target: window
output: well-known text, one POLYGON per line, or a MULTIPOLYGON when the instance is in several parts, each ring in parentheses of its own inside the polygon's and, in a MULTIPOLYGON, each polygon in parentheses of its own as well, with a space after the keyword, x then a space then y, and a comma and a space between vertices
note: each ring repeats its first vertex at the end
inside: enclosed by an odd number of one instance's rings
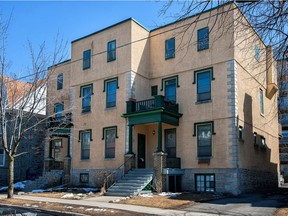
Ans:
POLYGON ((116 60, 116 40, 115 40, 108 42, 107 47, 107 61, 109 62, 115 60, 116 60))
POLYGON ((91 60, 91 51, 90 49, 83 52, 83 70, 88 69, 90 68, 91 60))
POLYGON ((90 112, 91 108, 91 95, 93 94, 93 90, 92 85, 88 85, 86 86, 82 86, 81 89, 80 95, 82 98, 82 113, 89 112, 90 112))
POLYGON ((239 140, 243 140, 243 127, 241 126, 239 126, 238 131, 238 136, 239 140))
POLYGON ((266 142, 265 137, 261 136, 261 146, 259 147, 265 148, 266 146, 266 142))
POLYGON ((55 139, 57 140, 53 140, 54 148, 54 149, 58 149, 62 148, 62 140, 60 139, 55 139))
POLYGON ((253 134, 254 145, 257 145, 257 133, 255 131, 253 134))
POLYGON ((5 162, 5 158, 4 154, 5 154, 4 150, 1 146, 0 149, 0 166, 4 166, 5 162))
POLYGON ((197 75, 197 100, 198 102, 203 101, 211 100, 211 80, 210 71, 205 71, 207 72, 198 72, 197 75))
POLYGON ((91 134, 91 130, 87 130, 86 131, 82 131, 78 132, 80 133, 81 149, 81 159, 89 159, 90 157, 90 148, 91 134))
POLYGON ((265 115, 264 114, 264 106, 263 95, 263 91, 264 90, 260 89, 260 110, 261 114, 265 115))
POLYGON ((167 100, 174 102, 176 102, 176 79, 168 79, 170 80, 165 80, 165 96, 167 100))
POLYGON ((63 74, 59 74, 57 77, 57 90, 59 90, 63 89, 63 74))
POLYGON ((89 174, 87 173, 80 173, 80 183, 89 183, 89 174))
POLYGON ((165 150, 167 154, 167 157, 170 158, 176 158, 176 129, 174 128, 172 129, 167 129, 164 131, 165 137, 165 150))
POLYGON ((175 56, 175 38, 172 38, 165 41, 165 59, 167 59, 174 58, 175 56))
POLYGON ((197 33, 197 43, 198 51, 204 50, 209 48, 209 29, 208 27, 204 27, 206 28, 199 29, 197 33))
POLYGON ((254 54, 255 52, 254 56, 255 58, 259 63, 260 59, 260 49, 258 45, 257 44, 254 48, 254 54))
POLYGON ((203 124, 198 124, 196 125, 197 129, 197 148, 198 154, 197 152, 198 157, 211 157, 212 155, 212 124, 210 123, 207 123, 203 124))
POLYGON ((196 184, 196 191, 199 192, 215 192, 215 175, 213 174, 195 174, 196 184))
POLYGON ((106 100, 106 108, 109 108, 116 107, 116 93, 117 85, 116 80, 113 80, 108 82, 107 83, 106 100))
POLYGON ((55 114, 56 112, 55 116, 57 120, 58 119, 62 118, 62 113, 64 109, 64 104, 60 103, 56 103, 58 104, 55 104, 55 114))
POLYGON ((115 126, 111 127, 103 128, 104 133, 105 145, 105 159, 108 159, 115 158, 115 139, 118 138, 117 135, 117 128, 118 127, 115 126))
POLYGON ((151 89, 151 96, 159 95, 158 94, 158 86, 156 85, 157 86, 152 86, 151 89))

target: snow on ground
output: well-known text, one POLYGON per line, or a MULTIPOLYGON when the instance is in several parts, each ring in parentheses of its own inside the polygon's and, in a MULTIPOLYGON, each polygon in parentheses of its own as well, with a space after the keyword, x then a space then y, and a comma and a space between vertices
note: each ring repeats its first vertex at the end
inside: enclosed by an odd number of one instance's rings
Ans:
MULTIPOLYGON (((25 185, 31 182, 30 180, 27 180, 25 181, 14 183, 14 190, 23 190, 25 187, 25 185)), ((0 192, 3 192, 8 190, 8 186, 3 186, 5 187, 0 187, 0 192)))
POLYGON ((171 193, 163 192, 158 195, 163 196, 175 197, 180 194, 182 193, 171 193))

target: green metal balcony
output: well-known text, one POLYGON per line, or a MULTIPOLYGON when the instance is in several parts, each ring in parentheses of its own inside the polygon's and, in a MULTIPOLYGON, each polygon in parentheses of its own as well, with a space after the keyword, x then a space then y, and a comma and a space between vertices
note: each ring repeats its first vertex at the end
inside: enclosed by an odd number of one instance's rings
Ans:
POLYGON ((166 100, 164 96, 158 95, 151 99, 137 101, 132 99, 126 102, 126 113, 122 116, 129 119, 130 124, 136 125, 137 124, 141 124, 157 122, 162 122, 173 125, 179 125, 179 118, 183 115, 179 111, 179 105, 174 102, 166 100))

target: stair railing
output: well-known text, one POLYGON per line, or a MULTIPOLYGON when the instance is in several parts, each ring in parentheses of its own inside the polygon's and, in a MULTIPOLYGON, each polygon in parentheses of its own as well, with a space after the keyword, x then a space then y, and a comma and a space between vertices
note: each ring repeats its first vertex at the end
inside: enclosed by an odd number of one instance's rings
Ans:
MULTIPOLYGON (((133 155, 127 159, 124 163, 115 170, 108 174, 104 179, 104 185, 106 190, 110 187, 117 181, 119 180, 124 176, 125 172, 125 165, 136 156, 134 155, 133 155), (120 175, 118 174, 121 173, 120 175)), ((128 171, 132 169, 134 167, 130 166, 126 171, 128 171)))

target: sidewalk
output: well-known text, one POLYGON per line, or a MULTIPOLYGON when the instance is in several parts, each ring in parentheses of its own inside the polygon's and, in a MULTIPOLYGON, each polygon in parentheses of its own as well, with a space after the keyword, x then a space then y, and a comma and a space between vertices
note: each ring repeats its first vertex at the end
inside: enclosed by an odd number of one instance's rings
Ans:
MULTIPOLYGON (((104 196, 96 197, 80 200, 75 200, 61 199, 53 198, 41 197, 22 195, 14 195, 14 198, 19 199, 35 201, 42 202, 50 202, 59 203, 67 205, 77 205, 89 207, 100 208, 106 208, 115 209, 134 212, 143 213, 153 215, 162 215, 179 216, 183 215, 188 216, 211 216, 216 214, 210 214, 194 212, 191 212, 179 210, 165 209, 150 207, 131 205, 125 204, 109 203, 109 201, 120 199, 123 197, 112 197, 104 196)), ((0 198, 6 198, 6 195, 0 195, 0 198)))

